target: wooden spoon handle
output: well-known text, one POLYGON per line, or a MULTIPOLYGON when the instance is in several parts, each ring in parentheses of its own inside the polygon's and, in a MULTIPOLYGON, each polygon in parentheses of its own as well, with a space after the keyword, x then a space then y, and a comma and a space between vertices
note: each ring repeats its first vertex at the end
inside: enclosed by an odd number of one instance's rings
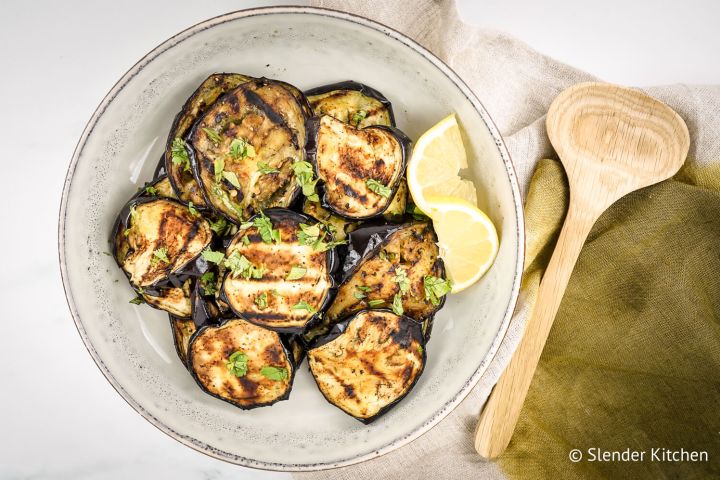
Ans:
POLYGON ((495 458, 503 453, 510 441, 533 377, 534 373, 571 274, 583 245, 596 218, 583 213, 571 203, 570 207, 553 254, 540 284, 535 305, 528 319, 522 339, 509 364, 491 393, 481 415, 475 434, 475 448, 480 455, 487 459, 495 458))

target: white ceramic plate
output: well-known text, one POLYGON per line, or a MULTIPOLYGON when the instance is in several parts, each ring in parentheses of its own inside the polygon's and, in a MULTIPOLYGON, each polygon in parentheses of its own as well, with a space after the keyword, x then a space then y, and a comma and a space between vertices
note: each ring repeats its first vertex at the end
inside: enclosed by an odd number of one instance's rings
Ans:
POLYGON ((278 7, 237 12, 203 22, 167 40, 138 62, 109 92, 89 122, 74 153, 65 182, 59 221, 59 246, 62 275, 69 306, 82 339, 104 375, 129 404, 155 426, 182 443, 217 458, 251 467, 279 470, 313 470, 351 464, 382 455, 418 437, 446 416, 477 382, 491 360, 505 332, 518 293, 524 241, 520 195, 508 153, 487 112, 459 77, 437 58, 405 36, 379 24, 348 14, 307 7, 278 7), (150 179, 163 148, 174 114, 195 88, 209 73, 226 71, 282 79, 303 89, 352 78, 381 90, 393 103, 398 126, 413 139, 454 110, 464 126, 471 164, 471 174, 480 193, 480 205, 497 224, 502 239, 497 260, 486 276, 469 290, 449 297, 443 310, 436 317, 425 371, 412 392, 394 409, 371 425, 364 425, 324 401, 305 364, 299 370, 290 399, 266 408, 243 411, 202 392, 176 357, 166 313, 127 303, 134 295, 112 258, 107 256, 109 232, 118 211, 139 185, 150 179))

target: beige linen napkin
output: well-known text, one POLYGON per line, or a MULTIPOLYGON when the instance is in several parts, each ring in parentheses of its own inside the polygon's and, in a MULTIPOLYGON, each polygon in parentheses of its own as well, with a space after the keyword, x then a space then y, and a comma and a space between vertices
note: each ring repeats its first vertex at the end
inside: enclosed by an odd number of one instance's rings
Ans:
MULTIPOLYGON (((482 461, 473 449, 473 433, 481 407, 517 345, 527 314, 532 303, 555 235, 563 217, 567 203, 562 171, 556 162, 541 159, 555 157, 544 130, 544 115, 555 96, 568 86, 594 77, 535 52, 525 44, 501 33, 465 25, 459 20, 453 0, 416 0, 398 1, 360 0, 355 1, 319 0, 314 5, 347 11, 377 20, 410 36, 448 63, 474 90, 496 123, 504 137, 517 171, 523 196, 526 200, 527 242, 526 269, 518 306, 506 336, 488 370, 472 393, 444 420, 432 430, 410 444, 385 456, 354 466, 322 472, 295 475, 303 479, 421 479, 475 479, 512 477, 523 478, 604 478, 614 472, 569 463, 565 458, 571 448, 586 448, 592 445, 573 445, 557 438, 547 441, 560 449, 547 461, 558 466, 549 469, 532 449, 518 449, 510 454, 511 462, 497 464, 482 461)), ((720 103, 720 88, 677 85, 646 89, 650 94, 667 103, 685 119, 691 132, 691 156, 681 176, 696 188, 720 191, 720 103)), ((521 422, 518 433, 537 443, 543 437, 529 433, 531 427, 542 430, 542 422, 533 417, 534 422, 521 422)), ((711 373, 720 356, 720 349, 714 341, 720 334, 716 319, 714 335, 703 353, 712 352, 715 363, 705 363, 711 373)), ((660 464, 651 469, 635 471, 635 476, 658 476, 666 472, 660 464)), ((720 383, 717 372, 704 387, 720 397, 720 383)), ((612 214, 623 219, 627 212, 644 206, 631 205, 612 214)), ((720 305, 712 304, 709 315, 720 315, 720 305)), ((715 444, 715 456, 720 458, 720 439, 718 435, 715 444)), ((619 222, 613 217, 613 223, 605 222, 601 227, 607 230, 619 222)), ((707 280, 718 293, 718 277, 707 280)), ((599 431, 596 438, 601 439, 611 434, 599 431)), ((551 437, 555 433, 548 427, 545 433, 551 437)), ((554 375, 541 369, 538 374, 554 375)))

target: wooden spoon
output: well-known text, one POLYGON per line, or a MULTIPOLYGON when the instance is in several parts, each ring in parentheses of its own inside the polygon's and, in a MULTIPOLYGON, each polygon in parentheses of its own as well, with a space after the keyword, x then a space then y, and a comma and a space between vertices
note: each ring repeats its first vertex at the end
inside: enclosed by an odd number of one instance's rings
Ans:
MULTIPOLYGON (((575 85, 562 92, 551 104, 546 121, 548 135, 567 173, 570 189, 570 204, 556 247, 540 284, 536 302, 527 322, 522 340, 483 409, 475 436, 475 448, 481 456, 490 459, 503 453, 510 441, 536 368, 572 271, 586 238, 595 222, 608 207, 626 194, 669 178, 681 168, 689 150, 689 134, 686 124, 679 115, 666 105, 639 91, 608 84, 591 82, 575 85)), ((578 319, 585 322, 593 319, 578 319)))

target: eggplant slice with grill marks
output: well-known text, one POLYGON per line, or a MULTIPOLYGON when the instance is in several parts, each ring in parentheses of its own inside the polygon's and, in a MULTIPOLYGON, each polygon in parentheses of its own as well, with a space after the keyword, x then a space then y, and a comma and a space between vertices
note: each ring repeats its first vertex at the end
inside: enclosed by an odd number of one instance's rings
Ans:
POLYGON ((309 160, 314 166, 316 175, 319 180, 319 194, 322 202, 322 206, 343 217, 354 220, 368 219, 382 214, 390 205, 404 175, 407 151, 411 141, 401 132, 395 128, 384 126, 374 126, 358 129, 327 115, 320 117, 314 117, 308 121, 306 153, 309 160))
POLYGON ((398 295, 400 308, 395 305, 394 309, 419 322, 428 321, 444 304, 444 297, 429 297, 426 291, 426 277, 445 279, 445 270, 436 244, 437 238, 430 223, 421 222, 397 226, 380 226, 357 230, 350 235, 350 252, 346 260, 344 279, 331 306, 326 312, 325 319, 330 325, 360 310, 370 308, 389 308, 395 304, 398 295))
POLYGON ((305 93, 315 116, 329 115, 341 121, 359 128, 374 125, 380 125, 395 126, 394 117, 390 101, 378 91, 366 85, 352 81, 345 81, 311 89, 305 93))
POLYGON ((153 295, 147 291, 143 291, 141 295, 147 304, 157 309, 165 311, 178 318, 187 319, 191 319, 192 311, 190 295, 192 288, 193 279, 189 278, 179 287, 175 287, 171 286, 152 289, 153 295))
POLYGON ((150 295, 161 296, 159 288, 172 286, 177 288, 181 287, 187 278, 185 271, 191 271, 189 275, 201 274, 194 262, 212 240, 212 232, 209 223, 204 219, 191 213, 186 206, 173 199, 154 197, 140 197, 132 200, 123 208, 116 224, 113 237, 113 255, 133 286, 141 293, 145 292, 150 295))
POLYGON ((247 82, 221 98, 200 117, 190 134, 191 147, 189 151, 194 175, 203 192, 206 202, 215 210, 237 224, 263 209, 274 207, 288 207, 301 191, 295 179, 293 164, 304 159, 305 117, 302 107, 296 98, 279 83, 264 79, 247 82))
POLYGON ((236 315, 258 325, 281 332, 300 333, 317 321, 333 296, 335 284, 334 273, 339 264, 331 236, 321 223, 305 215, 283 209, 268 209, 265 214, 259 214, 243 225, 226 250, 225 263, 231 268, 224 278, 222 291, 224 299, 236 315))
POLYGON ((188 367, 188 350, 190 339, 197 329, 193 319, 185 319, 174 317, 173 315, 169 315, 171 329, 177 354, 184 366, 188 367))
POLYGON ((184 140, 196 120, 222 95, 253 79, 245 75, 232 73, 214 73, 205 79, 185 103, 175 118, 169 134, 164 155, 165 170, 179 198, 184 202, 192 201, 197 207, 205 207, 205 200, 193 176, 189 161, 188 153, 184 140))
POLYGON ((308 360, 312 374, 321 392, 329 402, 364 423, 372 422, 400 401, 413 387, 423 371, 426 359, 421 325, 408 317, 399 316, 388 310, 364 310, 335 326, 328 336, 318 339, 316 345, 307 352, 308 360))
POLYGON ((199 328, 191 338, 188 351, 189 368, 198 385, 206 392, 215 397, 235 405, 243 409, 249 409, 269 405, 288 398, 292 387, 295 371, 292 355, 279 334, 240 319, 230 319, 218 325, 206 325, 199 328))

